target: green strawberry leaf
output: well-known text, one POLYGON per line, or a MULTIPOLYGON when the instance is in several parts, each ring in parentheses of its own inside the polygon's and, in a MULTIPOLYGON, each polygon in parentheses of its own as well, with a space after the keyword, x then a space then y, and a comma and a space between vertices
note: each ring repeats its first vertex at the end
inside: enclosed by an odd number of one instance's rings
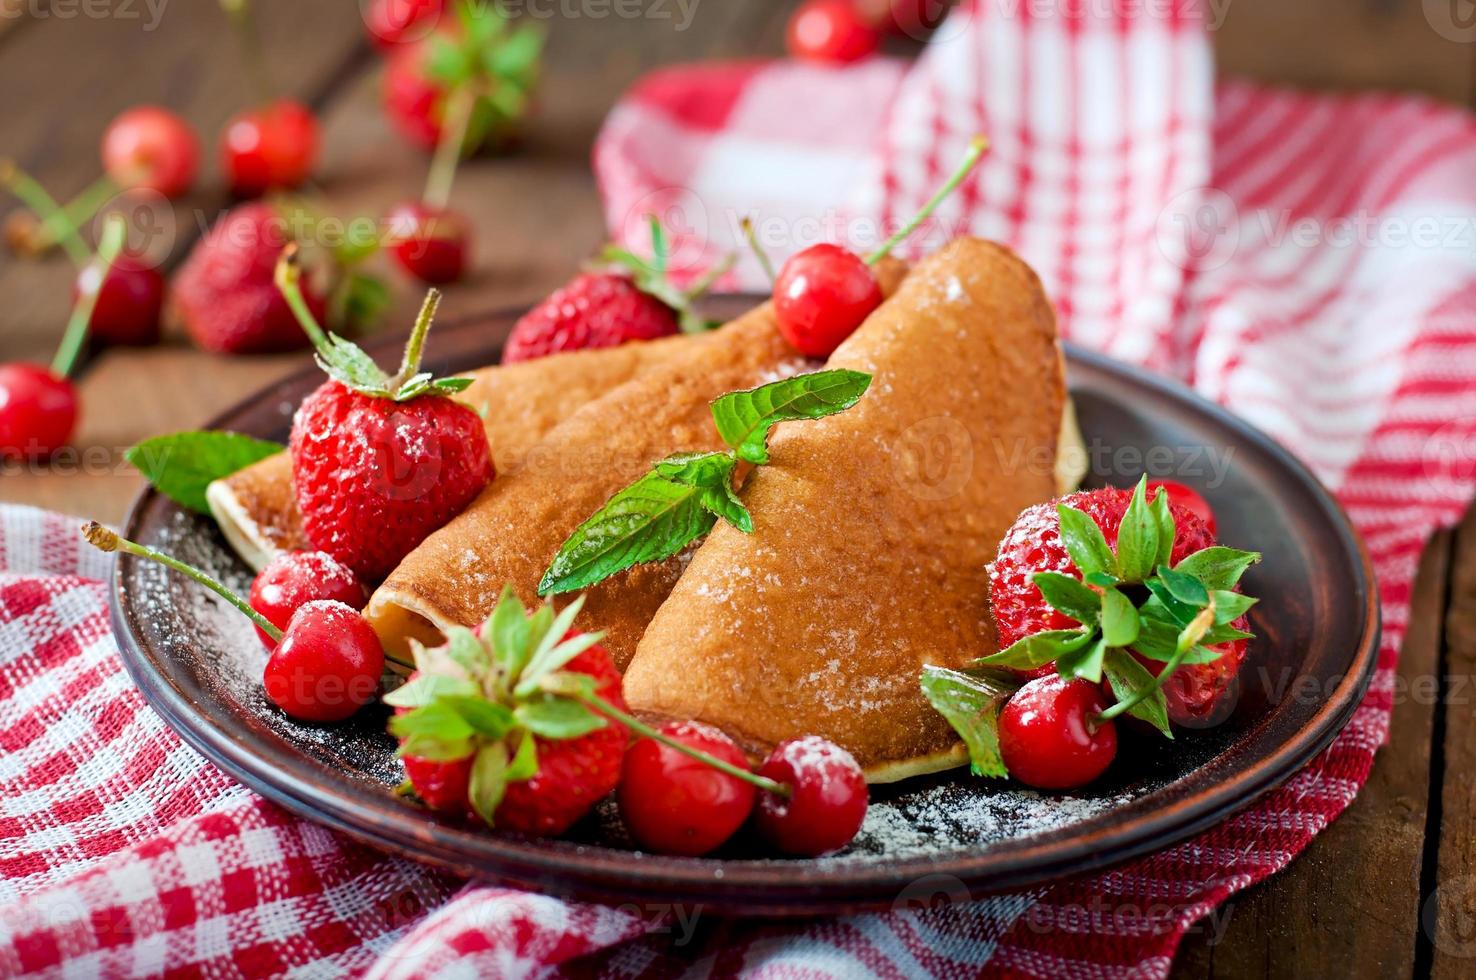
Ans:
POLYGON ((285 446, 237 433, 218 431, 187 431, 147 439, 124 452, 125 459, 139 470, 158 491, 183 507, 204 514, 210 514, 205 491, 210 483, 228 476, 254 463, 283 451, 285 446))
POLYGON ((603 631, 583 632, 566 638, 585 598, 581 596, 563 609, 536 641, 536 645, 527 665, 519 675, 514 693, 520 697, 530 696, 538 691, 540 681, 548 674, 561 669, 577 656, 598 643, 604 636, 603 631))
POLYGON ((1258 602, 1256 598, 1239 593, 1220 590, 1215 590, 1212 594, 1215 605, 1215 622, 1217 626, 1231 623, 1236 619, 1243 615, 1258 602))
POLYGON ((1177 624, 1182 627, 1192 621, 1199 609, 1181 601, 1175 596, 1163 580, 1155 576, 1143 583, 1151 593, 1150 598, 1144 602, 1140 609, 1141 614, 1177 624))
POLYGON ((1064 504, 1057 504, 1062 541, 1074 564, 1086 578, 1115 571, 1117 563, 1114 555, 1097 523, 1086 513, 1074 507, 1064 504))
POLYGON ((577 738, 606 726, 608 721, 578 701, 567 698, 558 697, 519 705, 515 712, 518 723, 540 737, 556 740, 563 740, 577 738))
POLYGON ((1057 660, 1057 673, 1064 678, 1080 678, 1097 684, 1101 681, 1103 660, 1107 647, 1105 639, 1099 636, 1095 641, 1063 655, 1057 660))
POLYGON ((1106 645, 1113 647, 1127 647, 1137 640, 1140 630, 1140 621, 1138 613, 1130 600, 1115 588, 1106 588, 1102 594, 1102 604, 1101 627, 1106 645))
POLYGON ((468 790, 469 801, 475 811, 489 827, 494 826, 494 815, 504 796, 507 786, 510 763, 507 746, 501 741, 484 746, 478 751, 472 766, 468 790))
POLYGON ((1146 476, 1136 486, 1120 526, 1117 541, 1117 576, 1126 583, 1136 583, 1144 581, 1152 573, 1157 561, 1159 546, 1158 524, 1145 500, 1146 476))
POLYGON ((473 749, 474 729, 456 710, 438 700, 390 718, 389 731, 402 741, 396 753, 401 757, 414 756, 437 761, 448 761, 466 757, 473 749))
POLYGON ((1174 570, 1192 576, 1200 581, 1205 588, 1212 590, 1229 590, 1236 584, 1249 566, 1261 560, 1261 554, 1219 546, 1212 546, 1189 555, 1175 566, 1174 570))
POLYGON ((1032 575, 1032 583, 1038 588, 1049 605, 1065 615, 1087 626, 1094 626, 1099 622, 1102 600, 1101 595, 1070 576, 1055 572, 1039 572, 1032 575))
POLYGON ((1158 549, 1155 561, 1155 565, 1166 565, 1170 562, 1177 534, 1177 528, 1171 513, 1168 493, 1160 488, 1152 503, 1151 510, 1157 527, 1158 549))
POLYGON ((1197 578, 1184 572, 1171 569, 1166 566, 1159 566, 1156 575, 1173 598, 1186 605, 1199 609, 1211 602, 1209 591, 1197 578))
POLYGON ((1083 583, 1090 585, 1094 585, 1103 588, 1109 588, 1114 587, 1120 584, 1118 579, 1109 572, 1101 571, 1095 571, 1086 574, 1083 578, 1083 583))
POLYGON ((442 697, 474 696, 479 693, 477 685, 469 679, 436 674, 421 673, 395 690, 383 696, 382 700, 387 704, 394 707, 417 708, 430 704, 442 697))
POLYGON ((505 677, 518 678, 532 653, 530 638, 530 625, 525 608, 509 583, 504 588, 487 624, 485 632, 492 642, 494 656, 505 677))
POLYGON ((666 479, 653 471, 612 497, 604 506, 576 529, 558 551, 537 588, 541 596, 583 589, 637 563, 664 560, 710 531, 716 518, 703 504, 700 489, 666 479))
POLYGON ((1166 737, 1173 738, 1167 711, 1166 699, 1161 687, 1156 689, 1153 675, 1123 649, 1114 648, 1107 651, 1103 664, 1104 672, 1116 698, 1121 701, 1127 701, 1138 692, 1153 689, 1152 693, 1129 709, 1126 713, 1151 724, 1166 737))
MULTIPOLYGON (((1175 654, 1182 626, 1148 616, 1145 609, 1140 611, 1140 633, 1130 648, 1149 659, 1167 663, 1175 654)), ((1181 663, 1207 663, 1218 659, 1223 654, 1198 646, 1185 654, 1181 663)))
POLYGON ((712 415, 719 433, 740 459, 756 464, 768 463, 767 434, 774 425, 784 421, 821 418, 841 412, 856 404, 871 383, 871 375, 851 370, 824 370, 771 383, 752 389, 728 393, 715 400, 711 406, 712 415))
POLYGON ((536 742, 533 732, 525 730, 512 760, 504 774, 506 782, 518 782, 528 780, 538 772, 538 762, 536 742))
POLYGON ((1094 632, 1090 630, 1051 630, 1038 632, 1022 638, 1003 650, 975 661, 978 666, 1005 667, 1020 669, 1032 669, 1053 662, 1066 655, 1082 648, 1093 638, 1094 632))
POLYGON ((999 752, 997 727, 999 710, 1018 687, 978 670, 962 671, 929 665, 923 668, 920 680, 922 692, 929 702, 949 723, 963 740, 969 752, 971 769, 975 774, 1002 778, 1007 777, 1008 773, 999 752))
POLYGON ((437 701, 458 714, 470 727, 475 734, 490 739, 500 739, 514 727, 513 713, 506 707, 478 694, 473 696, 443 695, 437 701))

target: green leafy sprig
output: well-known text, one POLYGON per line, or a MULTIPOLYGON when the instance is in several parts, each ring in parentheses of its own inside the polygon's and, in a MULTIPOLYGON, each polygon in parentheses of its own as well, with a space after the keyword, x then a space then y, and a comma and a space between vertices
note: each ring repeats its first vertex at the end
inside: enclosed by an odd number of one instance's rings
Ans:
POLYGON ((752 533, 753 521, 734 488, 734 474, 740 460, 756 464, 768 463, 767 436, 774 425, 787 421, 820 418, 852 408, 870 385, 871 375, 849 370, 825 370, 726 394, 711 403, 714 424, 731 450, 700 453, 681 453, 666 457, 634 483, 617 493, 570 535, 552 561, 539 585, 540 596, 584 589, 638 563, 664 560, 709 532, 720 517, 744 533, 752 533))
POLYGON ((459 152, 469 154, 486 144, 500 142, 526 115, 539 79, 546 34, 541 25, 528 20, 514 21, 500 4, 462 0, 452 5, 458 22, 453 30, 435 32, 428 38, 423 71, 449 92, 460 90, 475 91, 459 152))
POLYGON ((1100 722, 1126 714, 1146 721, 1167 737, 1172 737, 1163 685, 1181 665, 1216 661, 1224 652, 1218 646, 1253 637, 1232 624, 1258 600, 1234 590, 1244 572, 1262 556, 1217 545, 1202 549, 1170 565, 1177 532, 1165 491, 1147 500, 1146 476, 1137 484, 1120 526, 1115 550, 1090 515, 1063 502, 1057 505, 1062 541, 1081 578, 1052 571, 1034 573, 1031 579, 1051 607, 1081 625, 1074 628, 1041 631, 1024 637, 1000 652, 977 661, 963 672, 926 668, 921 680, 923 692, 959 733, 969 748, 976 773, 1004 775, 993 734, 997 712, 1020 682, 988 672, 1005 668, 1032 670, 1052 663, 1060 677, 1099 683, 1105 677, 1117 700, 1097 717, 1100 722), (1156 677, 1136 657, 1163 664, 1156 677))
POLYGON ((371 357, 355 344, 338 335, 324 332, 306 302, 300 286, 301 271, 297 246, 290 242, 281 254, 275 272, 276 285, 316 349, 316 362, 330 378, 362 394, 402 402, 424 395, 449 395, 465 390, 473 381, 463 377, 440 379, 420 369, 424 344, 439 304, 440 292, 435 289, 428 290, 405 350, 400 368, 395 375, 388 375, 371 357))

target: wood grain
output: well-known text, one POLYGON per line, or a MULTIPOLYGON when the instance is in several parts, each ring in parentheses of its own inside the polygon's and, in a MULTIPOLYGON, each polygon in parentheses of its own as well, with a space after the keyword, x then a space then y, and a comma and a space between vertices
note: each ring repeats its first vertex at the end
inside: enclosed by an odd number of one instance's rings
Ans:
POLYGON ((1190 932, 1183 941, 1173 968, 1175 977, 1330 976, 1410 977, 1413 969, 1420 900, 1418 889, 1430 783, 1431 733, 1435 707, 1427 685, 1438 674, 1441 617, 1451 559, 1451 535, 1443 532, 1434 539, 1421 561, 1399 673, 1412 690, 1425 690, 1426 695, 1397 698, 1389 744, 1380 750, 1370 780, 1352 804, 1290 866, 1266 882, 1235 897, 1210 920, 1190 932))

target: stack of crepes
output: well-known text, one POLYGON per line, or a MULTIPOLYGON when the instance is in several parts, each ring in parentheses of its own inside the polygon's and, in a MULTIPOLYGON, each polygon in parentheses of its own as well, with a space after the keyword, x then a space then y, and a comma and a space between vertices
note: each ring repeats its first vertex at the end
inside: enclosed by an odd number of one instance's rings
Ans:
MULTIPOLYGON (((742 492, 756 527, 749 535, 721 522, 701 544, 666 561, 635 566, 588 589, 581 625, 606 632, 606 645, 625 674, 630 707, 651 717, 692 718, 719 726, 756 756, 788 737, 818 733, 849 749, 876 782, 965 762, 961 743, 918 691, 923 664, 957 665, 994 651, 985 567, 1015 515, 1078 478, 1057 448, 1070 415, 1053 313, 1034 273, 1007 248, 961 238, 908 271, 894 262, 878 270, 887 299, 824 365, 867 372, 873 381, 857 406, 836 416, 778 428, 771 438, 771 462, 748 475, 742 492)), ((540 578, 568 535, 611 497, 671 452, 721 449, 708 404, 719 395, 818 367, 786 344, 766 303, 713 333, 564 355, 481 371, 462 397, 483 407, 499 475, 467 509, 415 549, 375 592, 365 612, 389 651, 405 653, 411 640, 434 643, 448 626, 480 624, 506 584, 532 604, 540 578)), ((212 486, 210 500, 227 535, 251 562, 302 544, 291 505, 290 464, 275 457, 212 486)))

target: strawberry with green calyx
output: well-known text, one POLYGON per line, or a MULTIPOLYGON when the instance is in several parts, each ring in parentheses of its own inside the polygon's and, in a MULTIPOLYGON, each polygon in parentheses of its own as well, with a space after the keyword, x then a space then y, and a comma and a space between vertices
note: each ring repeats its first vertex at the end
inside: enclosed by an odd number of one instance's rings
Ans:
POLYGON ((294 417, 290 441, 295 495, 305 534, 317 550, 328 553, 366 580, 379 581, 422 541, 470 503, 495 474, 483 422, 473 409, 449 397, 470 385, 470 378, 437 379, 421 369, 421 355, 440 295, 435 289, 428 292, 396 374, 389 375, 355 344, 320 328, 300 291, 296 249, 288 247, 278 265, 276 279, 283 296, 312 341, 328 380, 305 400, 294 417))
POLYGON ((650 340, 683 332, 704 332, 718 325, 698 315, 692 306, 733 263, 737 255, 729 255, 688 288, 679 290, 668 278, 669 250, 666 236, 657 218, 650 218, 653 255, 649 261, 624 248, 610 244, 601 253, 595 265, 563 286, 517 321, 504 348, 503 363, 512 363, 572 350, 617 346, 628 342, 650 340))
MULTIPOLYGON (((1171 723, 1201 726, 1217 717, 1243 660, 1248 639, 1244 615, 1256 600, 1237 591, 1239 578, 1260 555, 1219 546, 1198 516, 1160 492, 1149 501, 1144 480, 1132 492, 1111 488, 1076 493, 1056 502, 1026 509, 1001 542, 999 554, 989 568, 994 619, 1003 649, 961 672, 929 667, 923 678, 923 691, 968 742, 976 771, 1004 776, 994 732, 998 712, 1020 682, 1009 674, 1036 676, 1047 668, 1066 681, 1105 682, 1117 700, 1092 716, 1088 728, 1129 713, 1172 738, 1171 723)), ((1054 688, 1063 698, 1077 696, 1054 688)))
POLYGON ((730 450, 704 453, 677 453, 657 462, 651 471, 613 497, 569 536, 553 559, 539 584, 540 596, 582 590, 636 564, 664 560, 708 533, 720 517, 744 533, 752 533, 753 521, 734 487, 734 475, 740 461, 755 465, 768 463, 767 436, 774 425, 787 421, 822 418, 848 409, 857 403, 871 382, 870 374, 848 370, 825 370, 723 395, 711 404, 714 423, 730 450))
POLYGON ((461 150, 468 155, 484 147, 501 148, 513 142, 530 107, 538 78, 544 42, 544 30, 532 23, 513 24, 499 4, 464 1, 454 4, 455 18, 443 18, 434 31, 421 41, 400 46, 391 56, 385 70, 382 95, 385 111, 401 134, 429 152, 440 143, 449 118, 450 95, 459 88, 477 91, 461 150))
POLYGON ((82 529, 83 537, 95 547, 107 553, 120 552, 163 565, 204 586, 247 616, 273 645, 264 669, 263 686, 267 697, 293 719, 317 723, 339 721, 350 717, 375 697, 387 658, 374 631, 354 608, 342 602, 326 600, 308 602, 299 607, 283 629, 278 627, 231 590, 205 573, 158 550, 128 540, 97 523, 89 522, 82 529))

